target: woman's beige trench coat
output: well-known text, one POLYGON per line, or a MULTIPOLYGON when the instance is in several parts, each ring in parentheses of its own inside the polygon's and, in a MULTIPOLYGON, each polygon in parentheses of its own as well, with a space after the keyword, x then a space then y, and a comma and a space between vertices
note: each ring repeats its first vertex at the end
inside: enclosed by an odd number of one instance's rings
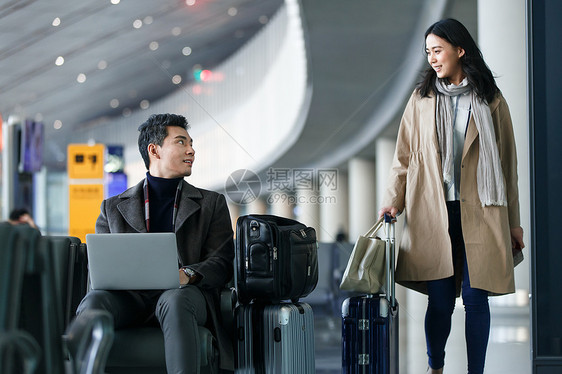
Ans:
MULTIPOLYGON (((383 206, 394 206, 401 212, 405 212, 405 223, 402 237, 400 241, 396 272, 397 282, 407 287, 426 293, 426 281, 449 277, 454 274, 451 245, 448 233, 448 217, 444 193, 441 162, 436 127, 436 96, 423 98, 415 91, 410 98, 401 121, 394 158, 391 169, 383 206)), ((510 229, 520 226, 516 151, 510 113, 505 99, 499 94, 489 105, 491 112, 507 193, 508 207, 483 207, 478 196, 476 180, 479 151, 479 138, 473 117, 469 121, 462 155, 460 189, 461 219, 469 272, 471 287, 487 290, 491 294, 504 294, 514 292, 514 276, 510 229)), ((457 273, 457 296, 460 292, 461 267, 457 273)))

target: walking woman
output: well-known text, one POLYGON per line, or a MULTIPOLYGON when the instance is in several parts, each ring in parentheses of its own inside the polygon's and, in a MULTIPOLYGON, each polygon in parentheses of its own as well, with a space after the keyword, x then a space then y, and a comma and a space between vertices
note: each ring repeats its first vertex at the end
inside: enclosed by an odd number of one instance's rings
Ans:
POLYGON ((442 373, 445 359, 445 345, 450 332, 455 300, 461 293, 465 310, 465 328, 469 374, 483 373, 490 326, 489 295, 514 293, 514 277, 512 247, 524 247, 519 215, 516 150, 509 109, 478 47, 465 27, 457 20, 447 19, 434 24, 425 32, 425 45, 429 66, 410 98, 402 118, 387 190, 379 214, 405 212, 405 225, 401 241, 395 278, 399 283, 428 295, 428 306, 425 318, 425 328, 429 368, 427 373, 442 373))

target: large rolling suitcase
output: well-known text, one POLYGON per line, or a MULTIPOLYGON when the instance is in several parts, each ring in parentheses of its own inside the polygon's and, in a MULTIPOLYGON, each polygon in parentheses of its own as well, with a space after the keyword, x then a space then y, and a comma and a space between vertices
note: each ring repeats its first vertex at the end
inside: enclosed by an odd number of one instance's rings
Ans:
POLYGON ((315 229, 292 219, 269 215, 249 215, 238 218, 236 232, 235 268, 236 286, 239 300, 242 304, 246 304, 253 300, 277 302, 284 300, 295 302, 309 294, 316 286, 318 279, 317 243, 315 229))
POLYGON ((314 341, 314 325, 312 309, 309 304, 304 303, 258 304, 253 303, 246 305, 239 305, 236 311, 237 328, 237 354, 236 373, 243 374, 315 374, 314 341))
POLYGON ((357 296, 346 299, 342 305, 342 374, 398 374, 399 369, 398 346, 398 304, 395 298, 394 265, 395 239, 394 219, 385 215, 385 222, 387 235, 386 242, 386 292, 373 295, 357 296))

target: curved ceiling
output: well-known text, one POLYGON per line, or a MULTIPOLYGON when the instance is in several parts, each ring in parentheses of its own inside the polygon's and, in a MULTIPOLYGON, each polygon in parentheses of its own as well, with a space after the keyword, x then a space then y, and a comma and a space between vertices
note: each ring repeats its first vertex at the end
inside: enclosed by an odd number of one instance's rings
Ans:
POLYGON ((322 0, 322 7, 314 0, 303 0, 304 23, 308 26, 308 42, 310 50, 313 92, 311 105, 303 132, 297 143, 272 166, 281 168, 294 167, 314 168, 331 167, 346 168, 346 161, 356 156, 374 159, 376 137, 386 134, 396 134, 401 113, 425 63, 423 34, 430 24, 442 18, 453 17, 462 21, 475 37, 477 0, 402 0, 398 1, 372 0, 357 0, 350 2, 334 0, 322 0))
MULTIPOLYGON (((226 59, 261 28, 282 4, 284 0, 122 0, 114 6, 109 0, 49 0, 12 0, 0 6, 0 62, 4 68, 0 72, 0 110, 5 120, 8 113, 41 120, 46 124, 46 139, 57 136, 58 132, 95 125, 108 117, 126 115, 144 103, 150 103, 178 89, 171 79, 176 75, 182 77, 182 84, 193 78, 193 67, 213 67, 226 59), (65 63, 58 67, 55 62, 59 56, 64 57, 65 63), (63 125, 58 131, 54 127, 56 119, 63 125), (86 77, 83 83, 76 81, 81 73, 86 77)), ((401 67, 407 58, 411 58, 423 9, 434 4, 448 3, 444 15, 459 18, 475 36, 476 22, 476 0, 402 0, 389 2, 384 0, 300 0, 306 29, 313 89, 310 109, 298 141, 275 162, 275 167, 324 166, 340 166, 350 152, 374 158, 373 133, 359 146, 356 137, 367 126, 380 126, 382 130, 396 127, 397 117, 380 119, 376 114, 384 110, 381 104, 402 76, 401 67)), ((393 99, 394 105, 403 106, 407 96, 393 99)), ((422 55, 423 39, 419 37, 419 50, 422 55)))
POLYGON ((183 83, 193 79, 193 68, 211 68, 228 58, 261 28, 282 4, 283 0, 157 0, 82 0, 78 1, 64 0, 13 0, 0 5, 0 62, 4 68, 0 70, 0 111, 5 119, 11 114, 43 121, 46 127, 46 140, 57 136, 58 131, 71 131, 76 128, 91 125, 107 117, 126 115, 176 90, 179 76, 183 83))

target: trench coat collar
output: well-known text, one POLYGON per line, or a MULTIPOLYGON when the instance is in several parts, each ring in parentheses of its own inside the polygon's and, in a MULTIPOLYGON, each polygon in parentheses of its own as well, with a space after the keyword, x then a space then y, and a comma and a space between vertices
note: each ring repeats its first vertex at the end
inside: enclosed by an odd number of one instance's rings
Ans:
MULTIPOLYGON (((147 232, 144 216, 144 196, 143 187, 144 179, 138 184, 119 195, 122 200, 117 206, 120 213, 130 226, 138 232, 144 233, 147 232)), ((202 198, 201 192, 195 187, 183 180, 181 183, 183 183, 180 201, 177 214, 175 228, 176 233, 182 226, 189 217, 201 208, 197 200, 202 198)))

